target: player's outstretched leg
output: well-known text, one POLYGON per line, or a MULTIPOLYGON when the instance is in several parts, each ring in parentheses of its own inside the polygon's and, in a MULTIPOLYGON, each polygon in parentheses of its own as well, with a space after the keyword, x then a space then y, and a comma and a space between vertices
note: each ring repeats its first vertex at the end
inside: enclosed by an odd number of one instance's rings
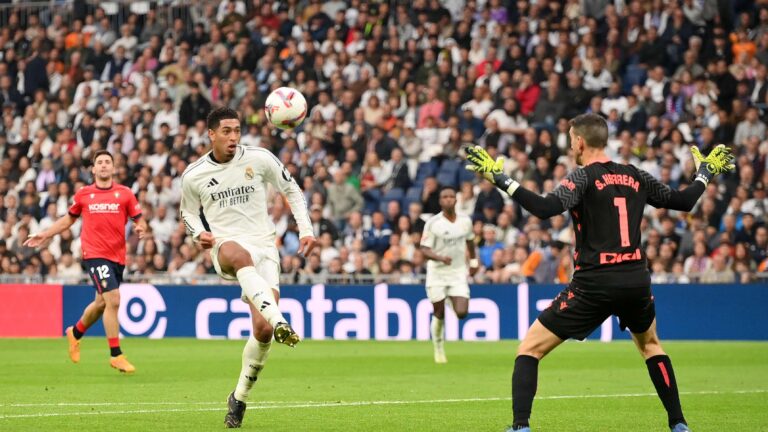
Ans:
POLYGON ((441 364, 447 363, 447 359, 444 347, 444 318, 439 318, 433 315, 431 321, 430 327, 434 354, 434 363, 441 364))
POLYGON ((134 373, 136 369, 127 359, 120 348, 119 332, 118 313, 120 301, 119 291, 117 289, 102 293, 106 304, 103 316, 103 322, 110 350, 110 366, 115 369, 123 373, 130 374, 134 373))
POLYGON ((532 325, 519 347, 512 379, 513 407, 513 424, 510 430, 515 431, 530 431, 529 421, 537 388, 539 361, 553 349, 564 341, 549 330, 537 319, 532 325))
MULTIPOLYGON (((250 303, 256 306, 257 312, 265 318, 267 322, 274 327, 279 323, 283 323, 287 322, 280 311, 277 305, 277 301, 269 283, 262 277, 258 273, 255 267, 251 264, 238 269, 236 273, 237 278, 242 288, 250 303)), ((221 246, 224 251, 224 246, 231 244, 231 242, 221 246)), ((249 262, 251 257, 248 257, 249 262)))
POLYGON ((447 363, 447 359, 444 347, 444 320, 445 300, 440 300, 440 301, 433 303, 433 315, 431 319, 430 331, 433 345, 434 357, 434 362, 438 364, 443 364, 447 363))
MULTIPOLYGON (((447 363, 447 358, 445 350, 444 323, 446 300, 444 299, 433 303, 433 315, 431 319, 430 328, 431 338, 433 343, 434 359, 435 363, 439 364, 443 364, 447 363)), ((449 296, 451 306, 459 319, 463 319, 467 316, 468 310, 468 297, 454 296, 449 296)), ((428 296, 430 290, 428 287, 428 296)), ((452 289, 449 286, 448 290, 452 289)))
POLYGON ((516 357, 512 380, 513 408, 513 424, 510 430, 518 431, 521 430, 529 430, 529 421, 531 414, 533 401, 537 390, 539 359, 533 356, 520 354, 516 357))
POLYGON ((258 340, 251 336, 248 340, 244 348, 242 356, 242 366, 240 375, 237 386, 234 393, 237 400, 246 401, 253 386, 256 382, 260 373, 264 367, 270 351, 271 345, 271 333, 267 335, 269 341, 265 343, 258 340))
POLYGON ((683 415, 676 381, 674 372, 670 358, 665 354, 660 355, 656 355, 646 359, 646 364, 649 374, 659 396, 668 414, 668 423, 671 430, 675 432, 681 432, 689 430, 683 415))
POLYGON ((94 300, 87 306, 78 322, 73 326, 69 326, 65 331, 66 337, 68 341, 69 349, 69 357, 73 363, 78 363, 80 359, 80 341, 89 327, 99 319, 102 315, 106 305, 103 296, 97 292, 94 300))
POLYGON ((656 330, 656 320, 654 319, 649 328, 644 333, 632 333, 633 340, 644 359, 651 379, 659 397, 668 414, 668 425, 673 432, 682 432, 689 431, 686 420, 683 415, 675 376, 671 361, 662 348, 656 330))
POLYGON ((235 391, 228 397, 228 412, 225 418, 225 425, 229 428, 240 427, 246 407, 245 402, 265 365, 271 348, 272 328, 261 315, 256 312, 254 305, 250 304, 253 334, 249 337, 242 354, 242 366, 235 391))
POLYGON ((65 331, 69 346, 69 357, 73 363, 78 363, 80 360, 80 339, 75 337, 74 332, 74 326, 69 326, 65 331))
POLYGON ((241 245, 235 241, 227 241, 218 245, 217 258, 223 272, 227 274, 234 274, 241 286, 245 297, 249 303, 255 306, 257 312, 273 327, 275 340, 294 347, 300 340, 298 336, 288 323, 278 308, 278 294, 272 287, 276 285, 270 283, 258 273, 250 253, 241 245))

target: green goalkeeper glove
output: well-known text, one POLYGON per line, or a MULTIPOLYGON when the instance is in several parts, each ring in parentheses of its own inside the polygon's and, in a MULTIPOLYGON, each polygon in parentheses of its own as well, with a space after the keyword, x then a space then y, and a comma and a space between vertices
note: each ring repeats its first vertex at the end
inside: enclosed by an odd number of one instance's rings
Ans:
POLYGON ((695 165, 697 171, 695 179, 700 181, 708 186, 709 181, 716 175, 733 171, 735 168, 734 161, 735 159, 729 148, 722 144, 718 144, 705 159, 696 146, 691 146, 690 150, 692 154, 695 165))
POLYGON ((505 191, 511 196, 520 185, 519 183, 503 173, 504 158, 500 156, 495 160, 489 155, 485 149, 478 145, 465 147, 465 150, 467 154, 466 158, 471 164, 464 167, 468 170, 479 174, 499 188, 505 191))

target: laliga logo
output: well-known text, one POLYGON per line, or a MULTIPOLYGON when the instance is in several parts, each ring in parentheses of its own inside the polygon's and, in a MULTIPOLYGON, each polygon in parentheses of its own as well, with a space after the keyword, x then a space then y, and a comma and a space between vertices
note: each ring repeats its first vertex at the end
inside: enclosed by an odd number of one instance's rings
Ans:
POLYGON ((125 334, 133 336, 146 336, 152 339, 164 337, 167 326, 167 318, 158 316, 159 312, 167 311, 165 302, 158 290, 151 284, 122 284, 120 287, 121 303, 118 316, 121 329, 125 334))

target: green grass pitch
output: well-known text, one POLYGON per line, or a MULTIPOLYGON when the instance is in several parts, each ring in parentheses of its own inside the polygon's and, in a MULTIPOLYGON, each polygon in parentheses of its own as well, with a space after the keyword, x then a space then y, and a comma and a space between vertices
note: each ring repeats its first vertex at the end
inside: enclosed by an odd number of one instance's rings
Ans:
MULTIPOLYGON (((300 431, 503 431, 511 419, 510 385, 516 342, 476 343, 461 342, 447 343, 448 365, 434 365, 430 342, 304 341, 295 349, 274 345, 267 365, 253 391, 243 426, 243 430, 300 431)), ((108 366, 108 348, 104 338, 84 338, 81 364, 71 364, 66 355, 66 340, 0 339, 0 431, 168 431, 206 431, 223 429, 226 396, 233 389, 239 371, 243 341, 172 339, 158 340, 126 339, 122 346, 139 371, 134 376, 122 376, 108 366)), ((655 394, 644 364, 631 343, 567 342, 542 362, 532 422, 533 431, 666 431, 666 415, 655 394)), ((768 344, 731 342, 667 342, 664 346, 672 358, 680 387, 684 411, 693 431, 768 430, 768 344)))

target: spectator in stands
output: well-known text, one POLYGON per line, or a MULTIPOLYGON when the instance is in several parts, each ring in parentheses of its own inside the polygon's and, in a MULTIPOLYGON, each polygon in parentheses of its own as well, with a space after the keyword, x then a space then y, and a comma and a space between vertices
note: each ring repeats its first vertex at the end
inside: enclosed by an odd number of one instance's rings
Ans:
MULTIPOLYGON (((646 12, 633 3, 622 8, 605 1, 534 2, 430 2, 422 15, 403 6, 372 8, 361 2, 329 2, 289 8, 270 0, 256 3, 228 1, 199 11, 193 7, 190 22, 173 15, 175 9, 161 4, 146 13, 126 11, 108 17, 99 7, 74 20, 64 15, 29 17, 25 29, 0 56, 0 194, 4 200, 0 213, 11 237, 23 225, 44 224, 50 214, 63 215, 73 192, 88 179, 88 156, 105 147, 125 154, 116 156, 117 181, 132 187, 144 206, 159 214, 165 206, 164 224, 175 222, 180 173, 203 154, 208 143, 204 119, 213 104, 228 104, 243 114, 243 143, 271 149, 304 187, 310 205, 322 205, 331 226, 345 232, 343 245, 363 244, 362 217, 369 218, 387 192, 398 197, 409 214, 410 235, 403 230, 397 245, 404 253, 423 223, 418 215, 437 211, 435 191, 442 161, 455 159, 462 144, 483 142, 495 155, 507 157, 506 171, 542 193, 552 189, 574 165, 568 153, 567 119, 590 110, 609 118, 614 160, 657 168, 657 176, 670 184, 689 183, 692 166, 686 148, 694 143, 704 151, 721 142, 731 146, 740 159, 740 175, 711 186, 694 216, 711 227, 703 239, 715 251, 723 241, 748 243, 753 257, 763 228, 768 208, 764 190, 766 165, 766 76, 768 8, 751 4, 735 21, 723 11, 695 1, 657 2, 646 12), (280 133, 265 126, 261 108, 270 89, 287 85, 303 91, 311 108, 309 119, 298 129, 280 133), (333 187, 338 170, 365 196, 361 213, 335 209, 333 187), (409 176, 418 161, 437 165, 425 176, 409 176), (34 199, 26 184, 41 182, 34 199), (357 17, 376 24, 360 29, 357 17), (356 221, 348 236, 343 225, 356 221), (248 36, 252 43, 237 42, 240 36, 248 36), (535 26, 525 20, 536 13, 535 26), (717 234, 727 222, 726 236, 717 234)), ((466 207, 477 219, 518 235, 503 236, 505 251, 515 243, 535 251, 541 239, 556 238, 558 227, 546 227, 530 237, 523 230, 533 220, 527 213, 506 209, 501 195, 472 179, 456 178, 452 182, 466 193, 466 207)), ((673 227, 684 240, 671 258, 660 240, 648 246, 670 280, 682 281, 686 258, 694 254, 693 225, 673 227)), ((156 235, 158 244, 171 271, 176 271, 185 234, 156 235)), ((50 268, 49 257, 34 256, 29 260, 4 267, 32 272, 50 268)), ((132 273, 162 269, 162 260, 153 256, 132 258, 132 273)), ((287 221, 278 216, 284 254, 292 252, 293 233, 287 221)), ((649 213, 645 236, 652 227, 664 230, 666 213, 649 213)), ((77 249, 77 230, 62 241, 63 250, 77 249)), ((393 262, 388 274, 419 272, 393 262)), ((0 16, 0 25, 22 22, 18 14, 0 16)), ((211 269, 195 252, 196 271, 205 273, 211 269)), ((512 250, 496 258, 519 267, 512 250)), ((354 195, 347 186, 338 196, 354 195)), ((745 262, 731 265, 742 273, 745 262)))
POLYGON ((390 237, 392 234, 392 230, 388 224, 386 223, 384 214, 379 211, 373 211, 371 219, 371 228, 364 231, 365 250, 375 252, 381 256, 388 249, 390 242, 390 237))
POLYGON ((191 128, 197 121, 204 120, 211 108, 210 102, 200 94, 200 89, 198 83, 193 82, 189 84, 189 94, 182 102, 179 112, 179 120, 181 124, 191 128))
POLYGON ((530 253, 527 258, 522 264, 521 273, 529 282, 546 284, 553 283, 566 283, 570 278, 570 271, 569 264, 564 261, 564 257, 569 258, 569 243, 565 243, 566 236, 561 236, 561 238, 550 241, 548 245, 543 247, 538 248, 530 253))
POLYGON ((389 177, 382 185, 382 191, 385 193, 394 188, 406 190, 411 186, 411 181, 406 160, 403 152, 400 148, 396 147, 391 150, 391 158, 389 162, 389 177))
POLYGON ((175 217, 169 214, 166 205, 159 205, 154 212, 154 217, 150 218, 149 215, 144 216, 150 220, 149 225, 151 229, 153 237, 158 241, 164 244, 169 243, 173 231, 177 228, 178 224, 175 217))
POLYGON ((719 283, 735 283, 735 274, 729 265, 729 258, 721 252, 716 252, 712 258, 712 266, 703 273, 700 279, 700 283, 706 283, 710 284, 719 283))
POLYGON ((768 227, 764 226, 759 226, 755 231, 755 237, 754 241, 750 243, 749 248, 753 260, 757 263, 763 263, 768 257, 768 227))
POLYGON ((312 223, 314 235, 319 238, 324 234, 329 234, 334 242, 339 239, 338 230, 334 224, 323 216, 323 208, 322 204, 313 204, 310 208, 310 219, 312 223))
POLYGON ((75 261, 73 256, 71 252, 62 253, 57 265, 57 275, 61 277, 69 277, 78 276, 81 274, 82 270, 79 264, 75 261))
POLYGON ((391 200, 386 203, 386 209, 385 220, 387 225, 394 228, 398 228, 399 221, 401 214, 401 208, 400 201, 396 200, 391 200))
POLYGON ((343 229, 345 224, 344 222, 350 213, 361 211, 364 203, 359 190, 350 183, 347 174, 339 168, 333 174, 333 184, 328 185, 327 189, 328 199, 327 197, 331 221, 338 227, 343 229))
POLYGON ((496 251, 503 251, 504 245, 498 242, 498 230, 496 226, 491 224, 487 224, 483 226, 482 233, 482 240, 478 252, 478 257, 482 265, 486 268, 493 268, 493 256, 496 251))
POLYGON ((744 120, 738 123, 735 134, 734 142, 739 145, 746 145, 747 140, 752 137, 764 138, 766 135, 766 124, 759 120, 757 108, 752 107, 747 110, 746 115, 744 120))

